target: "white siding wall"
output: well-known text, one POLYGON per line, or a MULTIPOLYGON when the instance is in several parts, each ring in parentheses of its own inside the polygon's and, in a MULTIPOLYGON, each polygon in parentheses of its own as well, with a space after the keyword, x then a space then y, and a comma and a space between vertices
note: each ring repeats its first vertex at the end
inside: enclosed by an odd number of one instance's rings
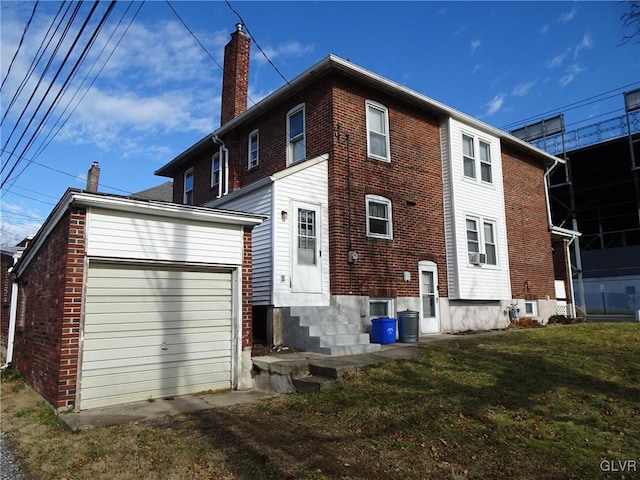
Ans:
POLYGON ((258 305, 269 305, 271 301, 271 288, 273 275, 272 234, 273 223, 272 214, 272 183, 223 204, 221 208, 259 214, 269 216, 264 222, 252 230, 253 284, 253 304, 258 305))
POLYGON ((274 212, 285 211, 289 213, 286 221, 276 217, 274 227, 274 247, 275 251, 274 278, 274 306, 329 305, 329 270, 328 181, 328 161, 323 161, 302 170, 275 180, 274 185, 274 212), (297 220, 293 212, 293 201, 320 205, 321 209, 322 261, 322 294, 296 294, 291 292, 292 250, 292 227, 297 220))
POLYGON ((104 257, 203 263, 225 265, 242 265, 242 227, 233 225, 217 225, 189 220, 165 219, 154 216, 96 208, 91 208, 88 217, 88 230, 87 255, 93 257, 104 257))
POLYGON ((445 240, 448 286, 448 295, 452 298, 459 298, 459 289, 457 260, 456 227, 455 217, 451 212, 455 212, 455 206, 451 170, 451 141, 450 118, 441 121, 440 128, 443 183, 443 200, 445 231, 445 240))
MULTIPOLYGON (((444 133, 448 140, 448 158, 443 163, 443 180, 445 187, 445 230, 449 279, 450 298, 477 300, 494 300, 509 299, 511 295, 508 258, 500 140, 452 119, 442 125, 448 126, 448 134, 444 133), (466 223, 467 215, 495 222, 496 226, 497 251, 498 263, 497 267, 489 265, 475 266, 469 264, 467 252, 466 223), (493 184, 488 184, 467 179, 463 175, 462 133, 470 135, 490 144, 493 184)), ((480 175, 479 168, 475 174, 480 175)))

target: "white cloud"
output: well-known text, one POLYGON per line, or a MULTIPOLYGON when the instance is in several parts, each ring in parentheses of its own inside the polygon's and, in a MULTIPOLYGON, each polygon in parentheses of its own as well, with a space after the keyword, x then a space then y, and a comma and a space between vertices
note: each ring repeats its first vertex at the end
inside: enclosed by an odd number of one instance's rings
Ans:
POLYGON ((534 81, 523 82, 519 83, 512 91, 512 95, 517 96, 524 96, 528 94, 530 90, 534 87, 537 82, 536 80, 532 80, 534 81))
POLYGON ((579 64, 575 63, 568 67, 565 74, 559 80, 561 87, 564 87, 570 83, 574 80, 576 76, 585 71, 586 69, 579 64))
POLYGON ((585 33, 582 40, 574 49, 574 59, 576 59, 581 51, 584 49, 590 49, 593 45, 593 40, 591 36, 587 33, 585 33))
POLYGON ((549 62, 548 67, 551 68, 557 67, 561 66, 564 61, 571 51, 571 49, 567 49, 566 51, 562 53, 557 55, 549 62))
POLYGON ((447 14, 448 11, 446 7, 441 7, 436 13, 436 15, 443 15, 447 14))
POLYGON ((471 53, 475 52, 476 49, 480 47, 481 43, 482 42, 478 39, 471 41, 470 45, 471 49, 471 53))
POLYGON ((540 32, 542 35, 546 35, 548 32, 550 28, 548 24, 546 24, 541 27, 540 32))
POLYGON ((559 19, 558 17, 558 22, 562 23, 566 23, 574 19, 577 13, 577 9, 575 5, 574 5, 571 10, 560 15, 559 19))
POLYGON ((481 63, 475 65, 472 71, 472 74, 474 74, 478 72, 483 66, 483 64, 481 63))
MULTIPOLYGON (((263 48, 265 54, 272 62, 277 58, 283 59, 290 58, 299 58, 312 53, 314 49, 314 45, 305 45, 296 41, 290 41, 274 47, 270 46, 263 48)), ((264 55, 260 52, 255 52, 254 58, 257 63, 262 65, 268 63, 268 62, 264 55)))
POLYGON ((485 105, 487 109, 484 115, 485 117, 493 115, 501 109, 504 103, 505 95, 503 94, 498 94, 489 102, 485 105))
POLYGON ((26 237, 35 235, 40 227, 44 219, 39 211, 28 208, 21 204, 3 201, 2 208, 2 217, 0 225, 0 244, 8 246, 12 246, 16 244, 26 237))

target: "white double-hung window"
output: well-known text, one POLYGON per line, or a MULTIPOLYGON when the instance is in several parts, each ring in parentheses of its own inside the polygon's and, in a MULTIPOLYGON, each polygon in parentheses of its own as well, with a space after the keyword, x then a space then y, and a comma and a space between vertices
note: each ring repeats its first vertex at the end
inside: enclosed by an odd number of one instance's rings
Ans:
POLYGON ((389 128, 388 111, 386 107, 377 103, 370 101, 366 101, 367 117, 367 136, 368 156, 374 158, 386 161, 390 161, 390 153, 389 128))
POLYGON ((258 130, 255 130, 250 133, 248 141, 248 169, 258 166, 259 160, 259 134, 258 130))
POLYGON ((466 228, 467 245, 468 259, 468 263, 474 265, 497 265, 497 254, 496 225, 494 221, 469 216, 465 218, 466 228))
POLYGON ((477 172, 480 171, 480 178, 482 182, 489 183, 493 183, 492 167, 491 160, 491 147, 489 143, 474 136, 462 133, 463 170, 464 177, 475 180, 477 180, 477 172))
POLYGON ((221 172, 220 155, 217 151, 212 157, 212 165, 211 188, 218 188, 220 184, 221 178, 221 172))
POLYGON ((193 196, 194 176, 194 172, 192 167, 185 172, 184 177, 184 188, 183 203, 189 205, 193 205, 193 196))
POLYGON ((385 197, 374 195, 366 195, 366 202, 367 226, 367 236, 372 237, 391 239, 393 238, 392 217, 392 208, 391 201, 385 197))
POLYGON ((306 158, 305 131, 305 107, 303 103, 290 110, 287 116, 287 166, 303 160, 306 158))

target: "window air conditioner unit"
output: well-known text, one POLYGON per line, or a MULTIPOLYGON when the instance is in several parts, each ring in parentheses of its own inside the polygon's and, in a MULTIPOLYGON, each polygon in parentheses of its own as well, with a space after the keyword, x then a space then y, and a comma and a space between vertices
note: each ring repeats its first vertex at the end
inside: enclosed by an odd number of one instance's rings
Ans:
POLYGON ((487 262, 487 255, 484 253, 480 253, 479 256, 479 263, 482 264, 486 264, 487 262))
POLYGON ((469 263, 470 263, 474 265, 480 265, 480 253, 476 252, 469 252, 469 263))

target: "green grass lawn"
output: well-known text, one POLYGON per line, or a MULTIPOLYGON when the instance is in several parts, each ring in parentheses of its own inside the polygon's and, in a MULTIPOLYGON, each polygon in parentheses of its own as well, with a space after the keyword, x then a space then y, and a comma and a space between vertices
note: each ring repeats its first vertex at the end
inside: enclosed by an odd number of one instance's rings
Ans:
POLYGON ((453 336, 448 340, 421 345, 424 354, 421 359, 394 362, 352 373, 334 389, 321 394, 280 396, 256 404, 213 410, 159 420, 70 434, 61 430, 19 380, 3 381, 2 429, 11 435, 28 471, 37 479, 382 479, 554 479, 640 478, 640 326, 636 324, 582 324, 493 334, 453 336), (619 470, 603 473, 601 465, 619 470))

